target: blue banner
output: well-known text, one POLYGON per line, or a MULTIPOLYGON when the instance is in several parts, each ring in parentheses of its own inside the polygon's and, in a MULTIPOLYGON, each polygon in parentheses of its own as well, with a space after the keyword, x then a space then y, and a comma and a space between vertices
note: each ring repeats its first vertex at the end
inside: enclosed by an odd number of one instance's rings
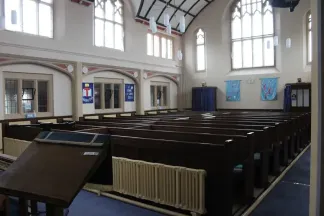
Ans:
POLYGON ((134 102, 134 84, 125 84, 125 101, 128 102, 134 102))
POLYGON ((93 103, 94 93, 93 87, 93 83, 82 83, 82 96, 83 104, 91 104, 93 103))
POLYGON ((278 78, 262 78, 261 81, 261 100, 264 101, 272 101, 277 100, 277 90, 278 78))
POLYGON ((226 101, 240 101, 240 80, 228 80, 230 81, 226 81, 226 101))

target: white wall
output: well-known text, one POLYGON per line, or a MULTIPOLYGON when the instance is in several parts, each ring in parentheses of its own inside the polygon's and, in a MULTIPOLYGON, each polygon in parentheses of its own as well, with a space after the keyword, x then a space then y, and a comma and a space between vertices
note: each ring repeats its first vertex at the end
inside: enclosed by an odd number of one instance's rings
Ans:
MULTIPOLYGON (((68 61, 75 61, 87 63, 116 66, 150 70, 154 71, 174 73, 179 73, 180 69, 176 65, 180 62, 160 58, 150 57, 146 55, 146 35, 149 27, 136 22, 131 7, 125 6, 124 16, 125 28, 125 52, 107 48, 101 48, 93 46, 94 42, 93 37, 93 7, 87 7, 74 3, 69 0, 54 0, 54 39, 50 39, 21 33, 6 31, 0 31, 0 53, 35 57, 68 61)), ((180 38, 176 36, 174 42, 175 52, 180 47, 180 38)))
POLYGON ((4 119, 4 105, 3 107, 4 100, 3 95, 4 97, 3 78, 3 72, 16 72, 23 73, 44 74, 53 75, 53 86, 54 116, 63 116, 72 115, 72 82, 69 76, 57 71, 56 70, 41 66, 30 64, 16 64, 12 65, 0 66, 0 99, 1 103, 0 110, 0 119, 4 119))
POLYGON ((169 89, 167 98, 168 100, 168 108, 171 109, 178 108, 177 103, 178 87, 176 83, 169 79, 164 77, 159 76, 157 77, 153 77, 145 80, 144 83, 144 90, 145 88, 144 97, 144 110, 149 110, 156 109, 151 107, 151 102, 150 87, 152 82, 158 82, 162 83, 167 84, 168 88, 169 89))
POLYGON ((310 81, 310 66, 306 66, 305 29, 306 22, 305 15, 310 8, 310 4, 309 0, 303 0, 292 14, 286 9, 275 9, 276 29, 276 34, 279 38, 279 45, 276 50, 276 67, 267 69, 258 69, 237 71, 235 72, 231 71, 230 29, 229 10, 231 3, 227 0, 218 0, 210 4, 195 20, 185 34, 184 41, 184 79, 182 89, 186 94, 184 107, 191 107, 191 88, 194 86, 201 86, 201 81, 206 81, 208 86, 215 86, 219 87, 217 104, 218 108, 245 109, 283 109, 283 91, 285 83, 296 82, 298 77, 305 81, 310 81), (207 69, 206 73, 195 73, 195 32, 198 28, 202 28, 206 31, 207 63, 207 69), (265 102, 260 100, 260 78, 266 77, 279 77, 278 86, 278 101, 265 102), (225 80, 242 80, 241 85, 241 102, 226 102, 225 91, 225 80), (285 47, 285 42, 287 38, 291 38, 292 42, 292 46, 290 49, 285 47), (254 84, 249 84, 245 82, 251 78, 255 80, 254 84))
MULTIPOLYGON (((121 88, 122 93, 123 97, 122 98, 124 105, 123 104, 124 109, 123 112, 127 112, 136 111, 136 89, 137 87, 134 81, 129 77, 122 74, 110 71, 104 71, 102 72, 94 73, 87 75, 86 74, 83 78, 83 82, 87 82, 94 83, 94 79, 97 78, 103 78, 118 79, 123 80, 123 88, 121 88), (124 90, 125 92, 124 84, 135 84, 134 94, 134 102, 125 102, 124 96, 125 94, 124 90)), ((83 104, 83 114, 94 114, 95 112, 95 107, 94 103, 92 104, 83 104)))

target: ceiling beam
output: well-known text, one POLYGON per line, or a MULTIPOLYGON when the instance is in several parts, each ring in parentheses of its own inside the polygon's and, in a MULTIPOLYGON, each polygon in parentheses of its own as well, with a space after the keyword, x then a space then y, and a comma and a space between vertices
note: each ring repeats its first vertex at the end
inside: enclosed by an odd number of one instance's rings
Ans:
MULTIPOLYGON (((183 12, 185 13, 188 12, 180 8, 182 5, 186 0, 184 0, 179 6, 179 7, 176 6, 172 4, 168 4, 175 9, 183 12)), ((165 0, 159 0, 160 2, 167 3, 165 0)), ((194 17, 194 15, 190 13, 187 14, 194 17)))
MULTIPOLYGON (((186 17, 187 15, 193 8, 194 7, 197 5, 200 0, 197 0, 189 9, 187 12, 187 14, 186 12, 184 16, 186 17)), ((179 22, 176 27, 177 30, 179 26, 179 22)), ((194 18, 197 16, 192 17, 194 18)), ((209 1, 205 0, 206 1, 208 2, 209 1)))
POLYGON ((154 0, 147 11, 145 15, 146 18, 157 0, 154 0))
POLYGON ((173 0, 169 0, 168 4, 167 2, 165 6, 159 15, 157 19, 158 21, 168 6, 171 2, 173 0))

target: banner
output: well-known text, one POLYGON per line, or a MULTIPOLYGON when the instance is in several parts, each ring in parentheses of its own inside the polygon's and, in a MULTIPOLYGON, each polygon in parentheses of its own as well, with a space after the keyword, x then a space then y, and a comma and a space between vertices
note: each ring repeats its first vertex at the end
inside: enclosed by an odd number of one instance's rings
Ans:
POLYGON ((230 81, 225 81, 226 83, 226 101, 240 101, 240 80, 228 80, 230 81))
POLYGON ((134 84, 125 84, 125 101, 128 102, 134 102, 134 84))
POLYGON ((82 96, 83 104, 92 104, 93 102, 93 97, 94 93, 93 88, 93 83, 82 83, 82 96))
POLYGON ((277 100, 277 90, 278 78, 261 78, 261 100, 264 101, 272 101, 277 100))

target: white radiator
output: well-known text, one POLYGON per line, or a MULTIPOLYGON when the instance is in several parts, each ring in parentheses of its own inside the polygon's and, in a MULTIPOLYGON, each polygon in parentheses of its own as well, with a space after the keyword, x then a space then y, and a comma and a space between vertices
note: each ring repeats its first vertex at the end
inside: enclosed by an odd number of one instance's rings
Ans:
POLYGON ((192 169, 183 167, 172 166, 161 164, 116 157, 113 157, 113 191, 143 199, 149 200, 154 202, 171 206, 181 209, 201 214, 205 214, 205 180, 206 174, 205 170, 192 169))

